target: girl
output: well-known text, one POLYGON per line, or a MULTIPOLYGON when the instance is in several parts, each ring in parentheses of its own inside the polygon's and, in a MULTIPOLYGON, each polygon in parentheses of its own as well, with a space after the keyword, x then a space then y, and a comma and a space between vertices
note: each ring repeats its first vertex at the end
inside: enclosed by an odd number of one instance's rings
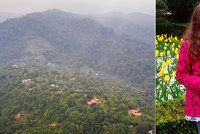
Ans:
POLYGON ((179 58, 176 72, 176 76, 179 83, 183 84, 186 88, 186 102, 185 115, 185 119, 191 121, 196 121, 197 123, 198 130, 198 134, 200 134, 200 3, 199 3, 194 10, 191 18, 190 25, 186 32, 184 36, 184 40, 181 46, 179 54, 179 58))

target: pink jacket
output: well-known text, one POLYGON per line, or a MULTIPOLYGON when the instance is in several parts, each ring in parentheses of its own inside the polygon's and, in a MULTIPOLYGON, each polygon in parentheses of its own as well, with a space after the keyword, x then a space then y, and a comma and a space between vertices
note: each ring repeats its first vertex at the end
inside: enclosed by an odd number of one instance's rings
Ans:
POLYGON ((200 117, 200 60, 194 60, 189 62, 188 53, 188 47, 190 43, 189 41, 184 41, 181 45, 178 62, 176 73, 176 77, 179 83, 180 83, 186 87, 186 103, 185 112, 185 116, 198 117, 200 117))

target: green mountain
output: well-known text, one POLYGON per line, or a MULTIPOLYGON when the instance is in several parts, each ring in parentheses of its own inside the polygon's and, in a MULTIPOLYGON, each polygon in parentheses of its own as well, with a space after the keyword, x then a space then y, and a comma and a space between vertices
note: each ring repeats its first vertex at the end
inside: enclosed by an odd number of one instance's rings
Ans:
POLYGON ((127 36, 117 34, 112 28, 108 28, 91 18, 80 15, 69 13, 54 9, 55 10, 48 10, 44 12, 34 13, 23 16, 19 18, 11 19, 0 23, 0 65, 18 64, 18 62, 31 61, 38 61, 44 64, 50 63, 56 66, 60 70, 64 70, 76 72, 85 72, 88 74, 93 75, 97 74, 105 78, 126 82, 134 85, 136 84, 140 84, 151 77, 151 81, 153 81, 154 73, 154 45, 151 43, 148 44, 140 40, 130 38, 127 36))

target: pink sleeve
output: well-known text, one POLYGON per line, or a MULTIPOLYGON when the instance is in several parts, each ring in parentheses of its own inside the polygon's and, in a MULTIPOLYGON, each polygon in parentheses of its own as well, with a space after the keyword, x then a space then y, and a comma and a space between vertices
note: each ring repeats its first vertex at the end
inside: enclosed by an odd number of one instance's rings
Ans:
POLYGON ((188 47, 188 42, 187 44, 185 40, 182 44, 180 49, 178 63, 176 73, 176 77, 179 83, 185 86, 185 87, 194 88, 200 88, 200 78, 199 76, 191 75, 189 60, 188 55, 188 51, 187 53, 188 47))

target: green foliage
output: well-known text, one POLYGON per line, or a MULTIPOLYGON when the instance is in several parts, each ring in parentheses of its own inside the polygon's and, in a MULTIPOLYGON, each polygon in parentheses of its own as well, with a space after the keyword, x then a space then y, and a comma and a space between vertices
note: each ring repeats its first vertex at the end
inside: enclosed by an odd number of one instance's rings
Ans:
POLYGON ((195 122, 190 122, 184 119, 185 102, 185 98, 183 95, 181 98, 174 100, 170 100, 162 102, 157 102, 156 107, 156 133, 161 134, 167 134, 171 133, 182 134, 192 134, 197 133, 197 127, 195 122))
POLYGON ((165 18, 159 17, 161 18, 156 18, 156 33, 159 34, 166 34, 182 37, 184 33, 184 32, 186 29, 188 24, 186 23, 175 23, 174 21, 174 23, 165 18))
POLYGON ((101 79, 99 77, 91 78, 87 76, 75 75, 75 79, 70 80, 70 73, 66 74, 60 74, 57 72, 50 69, 28 66, 18 66, 18 68, 8 67, 0 70, 0 133, 42 133, 46 134, 53 133, 75 133, 79 134, 84 133, 92 134, 107 133, 120 134, 124 133, 140 132, 142 128, 144 133, 154 126, 154 102, 152 97, 146 98, 144 90, 142 90, 128 85, 124 85, 101 79), (128 109, 134 108, 139 106, 143 116, 137 117, 131 117, 128 113, 128 109), (93 105, 92 107, 87 106, 87 101, 94 97, 96 97, 100 99, 102 103, 93 105), (53 127, 49 126, 48 124, 54 122, 58 122, 63 124, 61 126, 53 127), (31 79, 30 83, 26 85, 22 84, 22 79, 31 79), (24 114, 23 119, 15 119, 15 114, 24 114), (58 87, 49 86, 53 84, 58 87))
POLYGON ((174 134, 196 134, 198 133, 197 126, 195 122, 189 122, 183 119, 182 120, 178 120, 171 122, 169 122, 162 124, 156 126, 156 133, 159 134, 171 134, 169 133, 174 134))

